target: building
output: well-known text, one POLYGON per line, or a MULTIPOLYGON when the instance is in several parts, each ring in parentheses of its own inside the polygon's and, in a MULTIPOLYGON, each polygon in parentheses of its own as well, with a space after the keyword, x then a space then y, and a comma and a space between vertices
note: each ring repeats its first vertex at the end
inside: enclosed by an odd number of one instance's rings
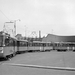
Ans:
POLYGON ((16 37, 18 40, 23 40, 23 38, 21 34, 17 34, 16 37))
POLYGON ((62 36, 50 34, 47 35, 47 36, 42 39, 42 41, 47 42, 75 42, 75 36, 62 36))

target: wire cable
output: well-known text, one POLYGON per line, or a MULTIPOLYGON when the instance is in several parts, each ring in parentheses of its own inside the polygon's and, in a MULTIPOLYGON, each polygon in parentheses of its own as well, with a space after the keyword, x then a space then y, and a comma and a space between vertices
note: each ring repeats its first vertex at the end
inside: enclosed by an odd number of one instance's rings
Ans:
POLYGON ((4 13, 0 10, 1 13, 9 20, 10 20, 4 13))

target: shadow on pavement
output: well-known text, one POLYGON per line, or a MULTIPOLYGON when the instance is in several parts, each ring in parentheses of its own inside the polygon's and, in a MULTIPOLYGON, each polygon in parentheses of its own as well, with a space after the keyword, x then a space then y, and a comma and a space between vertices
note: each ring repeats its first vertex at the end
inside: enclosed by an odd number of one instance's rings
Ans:
POLYGON ((0 57, 0 62, 5 61, 7 61, 9 59, 1 58, 0 57))

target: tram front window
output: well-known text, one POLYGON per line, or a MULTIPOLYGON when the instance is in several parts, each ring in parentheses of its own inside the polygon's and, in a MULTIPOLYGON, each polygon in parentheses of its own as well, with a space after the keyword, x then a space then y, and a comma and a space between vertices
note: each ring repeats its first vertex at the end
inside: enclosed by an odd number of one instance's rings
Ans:
POLYGON ((9 38, 6 38, 5 41, 5 45, 8 46, 9 46, 10 42, 9 44, 9 38))
POLYGON ((3 41, 3 37, 1 35, 0 37, 0 46, 2 46, 3 41))

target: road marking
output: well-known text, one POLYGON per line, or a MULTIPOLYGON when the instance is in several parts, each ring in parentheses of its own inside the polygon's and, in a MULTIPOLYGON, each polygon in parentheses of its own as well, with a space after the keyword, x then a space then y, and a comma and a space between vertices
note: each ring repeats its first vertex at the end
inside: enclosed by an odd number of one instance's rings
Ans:
POLYGON ((25 67, 34 68, 47 69, 60 70, 71 71, 75 71, 75 68, 67 67, 59 67, 47 66, 35 65, 24 64, 20 64, 10 63, 5 63, 1 65, 8 65, 12 66, 25 67))
POLYGON ((5 62, 3 61, 1 61, 0 64, 1 65, 5 62))
POLYGON ((2 62, 0 64, 1 65, 4 63, 2 62))

